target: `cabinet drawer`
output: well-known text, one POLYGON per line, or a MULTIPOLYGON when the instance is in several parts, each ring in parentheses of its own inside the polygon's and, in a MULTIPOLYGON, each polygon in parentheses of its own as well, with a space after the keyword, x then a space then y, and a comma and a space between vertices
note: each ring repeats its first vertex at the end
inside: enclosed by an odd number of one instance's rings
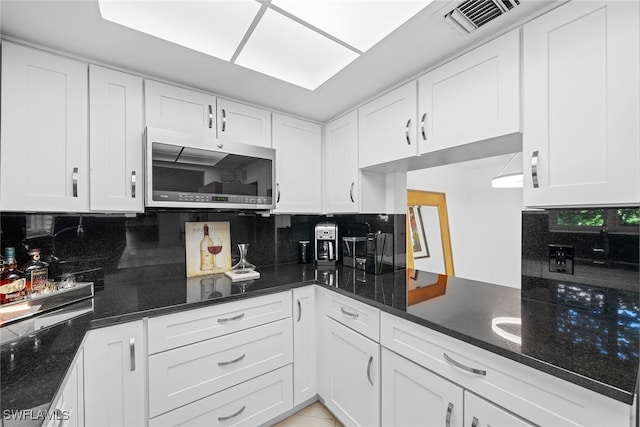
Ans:
POLYGON ((523 416, 537 425, 574 426, 629 425, 631 414, 631 407, 622 403, 499 355, 479 348, 430 329, 386 313, 381 313, 381 344, 411 360, 514 413, 523 416), (476 369, 483 372, 472 373, 464 367, 476 369), (455 366, 456 363, 464 366, 455 366))
POLYGON ((284 318, 291 317, 291 293, 287 291, 281 293, 232 302, 148 319, 149 354, 153 354, 174 348, 213 338, 284 318))
POLYGON ((366 304, 360 302, 334 292, 326 292, 325 310, 327 315, 335 320, 377 342, 379 342, 379 333, 380 319, 379 310, 366 304))
POLYGON ((275 322, 150 356, 149 361, 149 404, 150 418, 207 396, 293 362, 292 333, 292 326, 290 318, 275 322))
POLYGON ((160 416, 149 421, 149 427, 168 426, 220 426, 224 425, 245 426, 261 425, 287 411, 293 407, 292 385, 292 371, 291 364, 213 395, 160 416))

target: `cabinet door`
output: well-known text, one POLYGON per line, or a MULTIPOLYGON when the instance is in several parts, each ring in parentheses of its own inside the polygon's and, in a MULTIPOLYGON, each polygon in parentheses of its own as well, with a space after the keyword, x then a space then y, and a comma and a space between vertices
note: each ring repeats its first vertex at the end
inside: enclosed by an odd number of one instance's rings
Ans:
POLYGON ((534 425, 479 397, 472 393, 464 391, 464 410, 465 426, 482 427, 531 427, 534 425))
POLYGON ((273 146, 276 150, 276 213, 319 213, 321 209, 322 196, 321 191, 321 125, 278 114, 273 114, 273 146))
POLYGON ((326 332, 326 360, 327 368, 325 373, 327 377, 325 404, 343 424, 350 426, 380 426, 380 371, 379 348, 378 344, 338 323, 329 318, 325 318, 326 332))
POLYGON ((87 64, 38 50, 4 41, 2 45, 2 95, 0 163, 2 190, 0 194, 0 209, 4 211, 41 211, 82 212, 87 210, 89 186, 87 126, 87 64))
POLYGON ((293 289, 293 335, 294 369, 294 405, 298 405, 306 401, 316 395, 317 391, 317 367, 316 344, 316 332, 315 285, 293 289))
POLYGON ((271 147, 271 114, 269 111, 224 99, 218 98, 217 101, 218 138, 228 141, 267 147, 271 147))
POLYGON ((83 350, 80 349, 75 359, 66 376, 63 387, 56 397, 50 409, 51 415, 49 422, 43 423, 47 427, 61 426, 66 427, 81 427, 85 425, 84 420, 84 388, 83 375, 84 371, 83 362, 83 350))
POLYGON ((419 80, 419 106, 420 124, 419 128, 420 152, 425 153, 520 131, 520 44, 519 29, 512 31, 449 62, 422 76, 419 80))
POLYGON ((524 202, 526 206, 595 205, 638 204, 640 197, 640 143, 640 71, 639 66, 640 38, 638 2, 569 2, 524 25, 523 35, 524 99, 523 108, 524 202))
POLYGON ((144 84, 145 92, 145 104, 146 126, 163 129, 216 136, 216 122, 215 118, 216 100, 215 96, 149 80, 145 80, 144 84))
POLYGON ((84 344, 85 390, 85 422, 87 426, 103 425, 118 426, 137 426, 145 424, 145 358, 143 326, 142 320, 93 330, 88 333, 84 344))
POLYGON ((359 184, 358 153, 358 123, 357 110, 327 124, 325 128, 324 155, 324 165, 325 213, 350 213, 359 211, 359 184))
POLYGON ((417 122, 417 83, 413 81, 368 103, 358 110, 359 124, 359 167, 363 168, 413 156, 418 155, 417 122))
POLYGON ((90 168, 91 174, 90 209, 100 211, 143 212, 143 137, 144 129, 143 120, 142 79, 139 77, 92 65, 89 69, 90 119, 90 168))
POLYGON ((463 427, 463 389, 456 384, 452 383, 420 366, 384 348, 382 352, 382 416, 382 425, 403 427, 418 426, 436 426, 463 427))

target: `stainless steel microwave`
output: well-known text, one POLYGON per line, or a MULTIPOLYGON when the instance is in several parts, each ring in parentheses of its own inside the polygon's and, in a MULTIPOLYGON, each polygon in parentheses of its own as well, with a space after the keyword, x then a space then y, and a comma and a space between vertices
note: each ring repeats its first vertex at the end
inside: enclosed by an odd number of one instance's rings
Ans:
POLYGON ((187 134, 151 128, 147 128, 145 134, 145 184, 146 192, 145 203, 147 207, 202 209, 270 210, 275 208, 275 199, 273 193, 275 186, 275 150, 270 148, 223 141, 205 135, 187 134))

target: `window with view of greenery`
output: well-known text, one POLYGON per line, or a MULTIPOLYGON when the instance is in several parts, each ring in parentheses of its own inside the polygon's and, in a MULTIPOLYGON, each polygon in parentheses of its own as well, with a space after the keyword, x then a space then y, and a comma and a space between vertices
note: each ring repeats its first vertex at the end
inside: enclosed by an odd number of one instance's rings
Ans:
POLYGON ((582 227, 601 227, 605 225, 610 228, 636 226, 640 225, 640 209, 636 208, 621 208, 617 209, 584 209, 558 210, 556 218, 556 226, 582 227))
POLYGON ((619 218, 620 225, 640 225, 640 209, 629 208, 631 209, 618 209, 617 213, 619 218))

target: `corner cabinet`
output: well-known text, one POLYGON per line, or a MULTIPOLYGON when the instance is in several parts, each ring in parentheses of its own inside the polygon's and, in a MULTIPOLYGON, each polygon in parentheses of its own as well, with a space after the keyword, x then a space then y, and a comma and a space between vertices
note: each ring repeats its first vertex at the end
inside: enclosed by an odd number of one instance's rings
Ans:
POLYGON ((216 97, 205 93, 187 89, 150 80, 144 80, 145 98, 145 108, 146 126, 168 130, 190 133, 202 134, 216 137, 216 97))
POLYGON ((259 108, 220 98, 217 98, 217 121, 218 139, 234 142, 266 147, 271 147, 271 112, 259 108))
POLYGON ((84 357, 84 381, 85 425, 90 426, 102 425, 123 426, 140 426, 146 424, 146 355, 143 324, 142 320, 89 331, 83 347, 84 357))
POLYGON ((0 198, 0 211, 12 211, 85 212, 88 208, 89 183, 87 131, 87 64, 39 50, 3 41, 2 46, 2 72, 1 93, 2 98, 0 160, 0 180, 2 187, 0 198))
POLYGON ((358 109, 359 129, 359 167, 364 168, 418 155, 417 120, 417 81, 412 81, 366 104, 358 109))
POLYGON ((516 29, 489 42, 427 73, 418 80, 420 121, 418 130, 421 154, 435 151, 520 131, 520 29, 516 29))
POLYGON ((142 78, 91 64, 89 70, 89 85, 90 107, 89 111, 90 193, 90 207, 92 211, 140 212, 144 211, 143 202, 144 195, 143 186, 144 177, 143 168, 143 89, 142 78))
POLYGON ((316 324, 316 285, 293 289, 293 348, 294 360, 293 367, 294 407, 315 397, 317 393, 317 380, 318 376, 317 367, 316 324))
POLYGON ((275 213, 320 213, 322 209, 322 128, 318 124, 274 113, 273 118, 273 147, 276 151, 276 206, 275 213))
POLYGON ((358 145, 358 121, 357 112, 354 111, 325 125, 324 157, 323 155, 325 203, 324 208, 325 213, 351 213, 359 211, 359 192, 358 145))
POLYGON ((524 25, 523 35, 524 99, 523 108, 524 206, 637 205, 640 201, 640 67, 640 30, 638 2, 578 1, 565 4, 524 25))

